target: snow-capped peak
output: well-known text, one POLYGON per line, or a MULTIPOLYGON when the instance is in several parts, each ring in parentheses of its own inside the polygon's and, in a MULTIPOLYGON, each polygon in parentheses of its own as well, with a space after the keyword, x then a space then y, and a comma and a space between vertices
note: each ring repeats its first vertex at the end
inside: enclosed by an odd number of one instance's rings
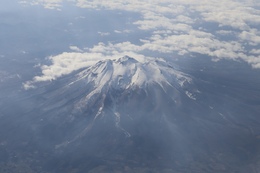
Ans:
MULTIPOLYGON (((190 90, 189 84, 193 80, 190 76, 182 72, 165 60, 158 58, 137 59, 127 56, 117 59, 107 59, 98 62, 92 66, 88 67, 77 75, 70 84, 66 85, 65 89, 71 93, 71 91, 81 93, 77 96, 73 96, 80 99, 74 101, 73 113, 92 112, 89 114, 94 114, 93 121, 90 126, 88 126, 77 136, 71 141, 73 141, 86 134, 97 119, 102 118, 105 114, 114 117, 115 126, 123 132, 127 137, 131 136, 131 134, 121 126, 121 115, 127 116, 120 107, 124 104, 132 106, 139 102, 143 96, 150 100, 151 99, 151 103, 154 106, 159 108, 164 103, 163 98, 169 95, 168 99, 172 101, 173 104, 180 105, 179 95, 185 95, 189 98, 195 100, 195 98, 190 90), (146 93, 143 95, 140 93, 146 93)), ((149 105, 149 103, 143 102, 141 100, 140 104, 149 105)))
POLYGON ((117 89, 126 89, 134 87, 143 88, 149 84, 170 85, 179 85, 180 87, 187 83, 191 82, 191 78, 187 75, 177 70, 171 65, 164 60, 158 58, 156 59, 148 59, 140 61, 134 58, 127 56, 118 59, 112 60, 104 60, 98 62, 94 65, 81 72, 78 76, 77 80, 71 83, 72 84, 79 80, 86 80, 86 82, 94 84, 94 88, 99 90, 106 87, 117 89))

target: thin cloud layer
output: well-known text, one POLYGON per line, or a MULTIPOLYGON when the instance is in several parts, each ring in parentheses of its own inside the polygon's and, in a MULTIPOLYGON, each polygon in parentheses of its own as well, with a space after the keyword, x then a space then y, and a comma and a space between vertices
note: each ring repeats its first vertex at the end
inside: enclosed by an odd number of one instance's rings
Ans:
POLYGON ((64 0, 21 0, 23 1, 18 1, 22 4, 37 5, 41 5, 45 7, 43 8, 52 9, 60 10, 61 5, 63 1, 64 0))
POLYGON ((57 79, 59 77, 72 73, 72 72, 80 69, 85 68, 94 64, 98 61, 106 59, 117 59, 122 57, 126 55, 130 56, 142 61, 147 58, 151 58, 140 54, 136 53, 132 50, 131 43, 127 42, 121 43, 115 45, 111 44, 107 45, 100 43, 92 48, 89 48, 86 52, 82 53, 77 51, 73 52, 65 52, 61 54, 54 56, 47 57, 51 63, 51 65, 45 65, 41 66, 42 75, 33 77, 33 80, 25 82, 22 86, 26 89, 34 88, 35 83, 39 82, 50 81, 57 79), (120 49, 121 46, 126 48, 120 49))
MULTIPOLYGON (((100 43, 90 48, 85 48, 83 53, 75 49, 78 47, 71 47, 72 50, 78 52, 66 52, 56 56, 50 57, 52 64, 48 66, 42 66, 42 76, 36 76, 30 84, 40 81, 53 80, 60 76, 68 74, 75 70, 85 67, 98 60, 109 58, 114 58, 125 55, 146 56, 145 52, 150 51, 160 53, 177 53, 181 55, 197 53, 206 55, 215 60, 224 59, 242 60, 250 64, 254 68, 260 68, 260 53, 259 49, 260 39, 260 31, 259 33, 260 21, 260 2, 249 0, 215 0, 203 1, 185 0, 181 1, 177 0, 159 0, 149 1, 127 0, 116 0, 112 1, 98 0, 86 1, 88 0, 74 0, 73 2, 80 8, 87 8, 99 10, 101 9, 116 10, 134 12, 140 14, 142 17, 132 23, 137 26, 140 32, 147 31, 147 33, 153 33, 149 37, 139 38, 141 44, 137 44, 128 42, 116 43, 100 43)), ((26 3, 42 4, 46 8, 53 4, 56 6, 61 5, 62 0, 33 0, 26 3)), ((115 28, 115 33, 128 33, 115 28)))

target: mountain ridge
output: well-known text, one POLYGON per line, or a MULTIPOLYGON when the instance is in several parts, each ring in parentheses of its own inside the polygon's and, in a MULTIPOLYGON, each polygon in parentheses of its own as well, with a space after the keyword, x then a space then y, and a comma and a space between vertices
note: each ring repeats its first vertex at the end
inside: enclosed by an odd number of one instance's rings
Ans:
MULTIPOLYGON (((86 84, 93 83, 93 93, 100 92, 107 89, 123 89, 144 88, 150 85, 155 84, 159 85, 163 90, 166 85, 173 87, 180 88, 184 88, 192 82, 192 77, 189 75, 177 70, 174 66, 162 59, 147 59, 141 61, 128 56, 123 57, 118 59, 110 60, 112 59, 104 60, 100 61, 84 70, 76 75, 76 79, 68 84, 69 87, 79 81, 84 80, 86 84)), ((186 94, 187 96, 193 99, 192 94, 187 89, 186 94)))

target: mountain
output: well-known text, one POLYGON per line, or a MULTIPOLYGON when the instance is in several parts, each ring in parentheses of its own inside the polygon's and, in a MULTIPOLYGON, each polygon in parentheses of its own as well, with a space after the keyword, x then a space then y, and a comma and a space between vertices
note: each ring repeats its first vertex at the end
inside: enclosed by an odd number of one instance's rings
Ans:
MULTIPOLYGON (((257 114, 258 108, 247 103, 249 98, 244 98, 233 93, 254 92, 245 90, 241 87, 230 87, 236 84, 233 80, 222 83, 213 82, 213 77, 209 78, 201 76, 199 78, 195 72, 180 69, 177 65, 162 59, 137 59, 126 56, 121 58, 112 60, 108 59, 100 61, 93 65, 57 80, 47 85, 40 87, 34 91, 29 91, 34 99, 34 109, 28 112, 21 122, 29 122, 24 132, 28 137, 22 139, 27 154, 19 154, 23 158, 31 158, 46 172, 170 172, 174 173, 185 172, 242 172, 248 171, 252 172, 257 168, 259 153, 259 139, 257 134, 259 130, 257 114)), ((19 143, 17 139, 12 143, 19 143)), ((18 144, 14 144, 16 149, 18 144)))
MULTIPOLYGON (((80 138, 90 131, 97 121, 112 121, 114 126, 126 136, 124 137, 130 137, 131 133, 126 130, 124 126, 128 126, 133 122, 132 126, 145 117, 149 121, 160 122, 170 114, 173 114, 178 108, 182 107, 183 100, 188 103, 196 100, 195 95, 201 93, 192 85, 192 77, 178 70, 173 66, 163 60, 153 59, 142 61, 126 56, 116 60, 106 60, 97 62, 96 64, 76 74, 64 83, 60 84, 58 88, 48 92, 45 96, 47 103, 42 106, 46 111, 61 110, 65 110, 71 113, 67 116, 62 114, 61 118, 67 123, 69 122, 73 124, 79 117, 86 117, 86 123, 83 127, 71 141, 74 141, 78 138, 80 138)), ((61 113, 51 113, 51 116, 45 117, 52 120, 59 117, 61 113)), ((63 121, 59 119, 59 124, 63 121)), ((179 116, 181 120, 181 115, 177 115, 179 116)), ((77 124, 75 125, 79 128, 77 124)))

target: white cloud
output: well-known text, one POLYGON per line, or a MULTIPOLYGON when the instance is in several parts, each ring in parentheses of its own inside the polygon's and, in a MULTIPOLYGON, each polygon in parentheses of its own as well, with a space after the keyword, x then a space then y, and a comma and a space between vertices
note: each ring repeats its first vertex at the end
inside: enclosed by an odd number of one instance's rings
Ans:
POLYGON ((141 54, 135 53, 139 51, 137 49, 141 50, 139 46, 134 45, 129 42, 122 42, 124 43, 112 44, 105 45, 104 43, 100 43, 92 48, 89 48, 86 52, 82 53, 78 52, 65 52, 61 54, 55 56, 51 56, 48 58, 52 65, 45 65, 41 66, 42 71, 42 75, 34 77, 32 81, 27 81, 29 82, 24 83, 24 88, 27 89, 34 88, 34 84, 38 82, 50 81, 54 80, 59 77, 72 73, 72 72, 80 69, 85 68, 95 63, 100 60, 109 59, 117 59, 122 57, 126 55, 134 57, 141 60, 145 58, 145 56, 141 54))
POLYGON ((63 1, 64 0, 21 0, 23 1, 18 1, 22 4, 38 5, 41 5, 45 7, 43 8, 52 9, 60 10, 61 5, 63 1))
POLYGON ((244 60, 250 64, 251 64, 253 68, 260 68, 260 56, 248 56, 244 57, 244 60))
POLYGON ((76 46, 71 46, 69 48, 73 51, 78 52, 82 52, 84 51, 76 46))
MULTIPOLYGON (((196 53, 207 55, 215 60, 224 59, 241 59, 250 64, 255 68, 260 68, 260 61, 259 50, 255 48, 260 46, 260 33, 257 28, 260 26, 260 2, 249 0, 211 0, 205 1, 183 0, 155 0, 151 1, 127 0, 116 0, 112 1, 102 0, 94 0, 90 1, 84 0, 75 0, 76 5, 81 8, 89 8, 98 10, 103 9, 128 11, 137 13, 142 16, 137 20, 132 23, 142 32, 147 31, 147 33, 151 33, 150 36, 139 37, 141 44, 136 44, 128 42, 107 43, 109 44, 100 43, 90 48, 85 48, 85 52, 75 46, 70 47, 74 52, 65 52, 49 58, 52 63, 50 66, 42 66, 42 75, 36 77, 29 84, 39 81, 53 80, 60 76, 68 74, 75 70, 85 67, 99 60, 109 58, 115 58, 126 55, 132 56, 142 57, 146 56, 144 52, 151 51, 162 53, 177 53, 180 55, 196 53), (224 41, 219 36, 231 35, 233 36, 224 41), (210 28, 213 23, 217 27, 210 28)), ((62 3, 62 0, 33 0, 32 3, 44 5, 46 7, 50 6, 57 7, 62 3)), ((114 34, 127 33, 132 32, 129 30, 121 30, 114 27, 114 34)), ((109 35, 109 32, 97 32, 102 36, 109 35)))
POLYGON ((259 33, 256 29, 252 29, 249 31, 244 31, 238 36, 244 41, 248 41, 249 43, 250 44, 255 46, 260 44, 260 31, 259 33))
POLYGON ((191 18, 187 16, 181 15, 179 15, 176 17, 177 18, 172 21, 178 22, 190 24, 193 24, 195 22, 194 19, 191 18))
POLYGON ((101 36, 107 36, 111 34, 108 32, 99 32, 97 33, 101 36))
POLYGON ((260 55, 260 49, 252 49, 250 52, 251 54, 260 55))
POLYGON ((191 0, 185 0, 181 1, 175 0, 162 0, 148 1, 126 0, 125 1, 119 0, 111 2, 100 0, 96 0, 90 1, 78 0, 78 6, 84 8, 102 8, 116 10, 125 10, 140 13, 143 17, 133 23, 138 26, 140 30, 153 30, 153 35, 149 38, 139 38, 143 44, 139 46, 132 46, 134 51, 148 50, 166 53, 178 52, 179 54, 194 53, 206 54, 214 59, 220 59, 224 58, 229 59, 242 59, 256 68, 255 62, 259 59, 254 55, 247 55, 248 50, 247 50, 242 46, 247 44, 255 46, 259 45, 260 41, 260 36, 254 26, 259 26, 260 22, 260 11, 255 7, 260 5, 259 2, 248 0, 237 1, 233 0, 228 1, 224 0, 195 1, 191 0), (231 34, 235 36, 233 40, 221 41, 219 37, 210 31, 200 31, 194 28, 194 26, 206 26, 210 23, 216 23, 219 27, 215 33, 223 35, 231 34), (227 27, 231 29, 223 30, 223 27, 227 27), (237 36, 239 29, 242 32, 237 36), (253 61, 252 59, 257 59, 253 61))
POLYGON ((234 31, 228 30, 219 30, 215 33, 222 35, 229 35, 234 34, 234 31))
POLYGON ((79 53, 73 52, 75 53, 69 52, 64 52, 64 53, 54 56, 49 57, 49 60, 53 63, 50 65, 45 65, 41 67, 42 69, 42 76, 37 76, 33 79, 36 81, 44 81, 53 80, 60 76, 68 74, 74 71, 87 66, 91 65, 98 60, 103 58, 102 54, 98 53, 79 53))
POLYGON ((126 33, 131 33, 131 30, 125 29, 127 30, 114 30, 114 32, 119 34, 126 33))

